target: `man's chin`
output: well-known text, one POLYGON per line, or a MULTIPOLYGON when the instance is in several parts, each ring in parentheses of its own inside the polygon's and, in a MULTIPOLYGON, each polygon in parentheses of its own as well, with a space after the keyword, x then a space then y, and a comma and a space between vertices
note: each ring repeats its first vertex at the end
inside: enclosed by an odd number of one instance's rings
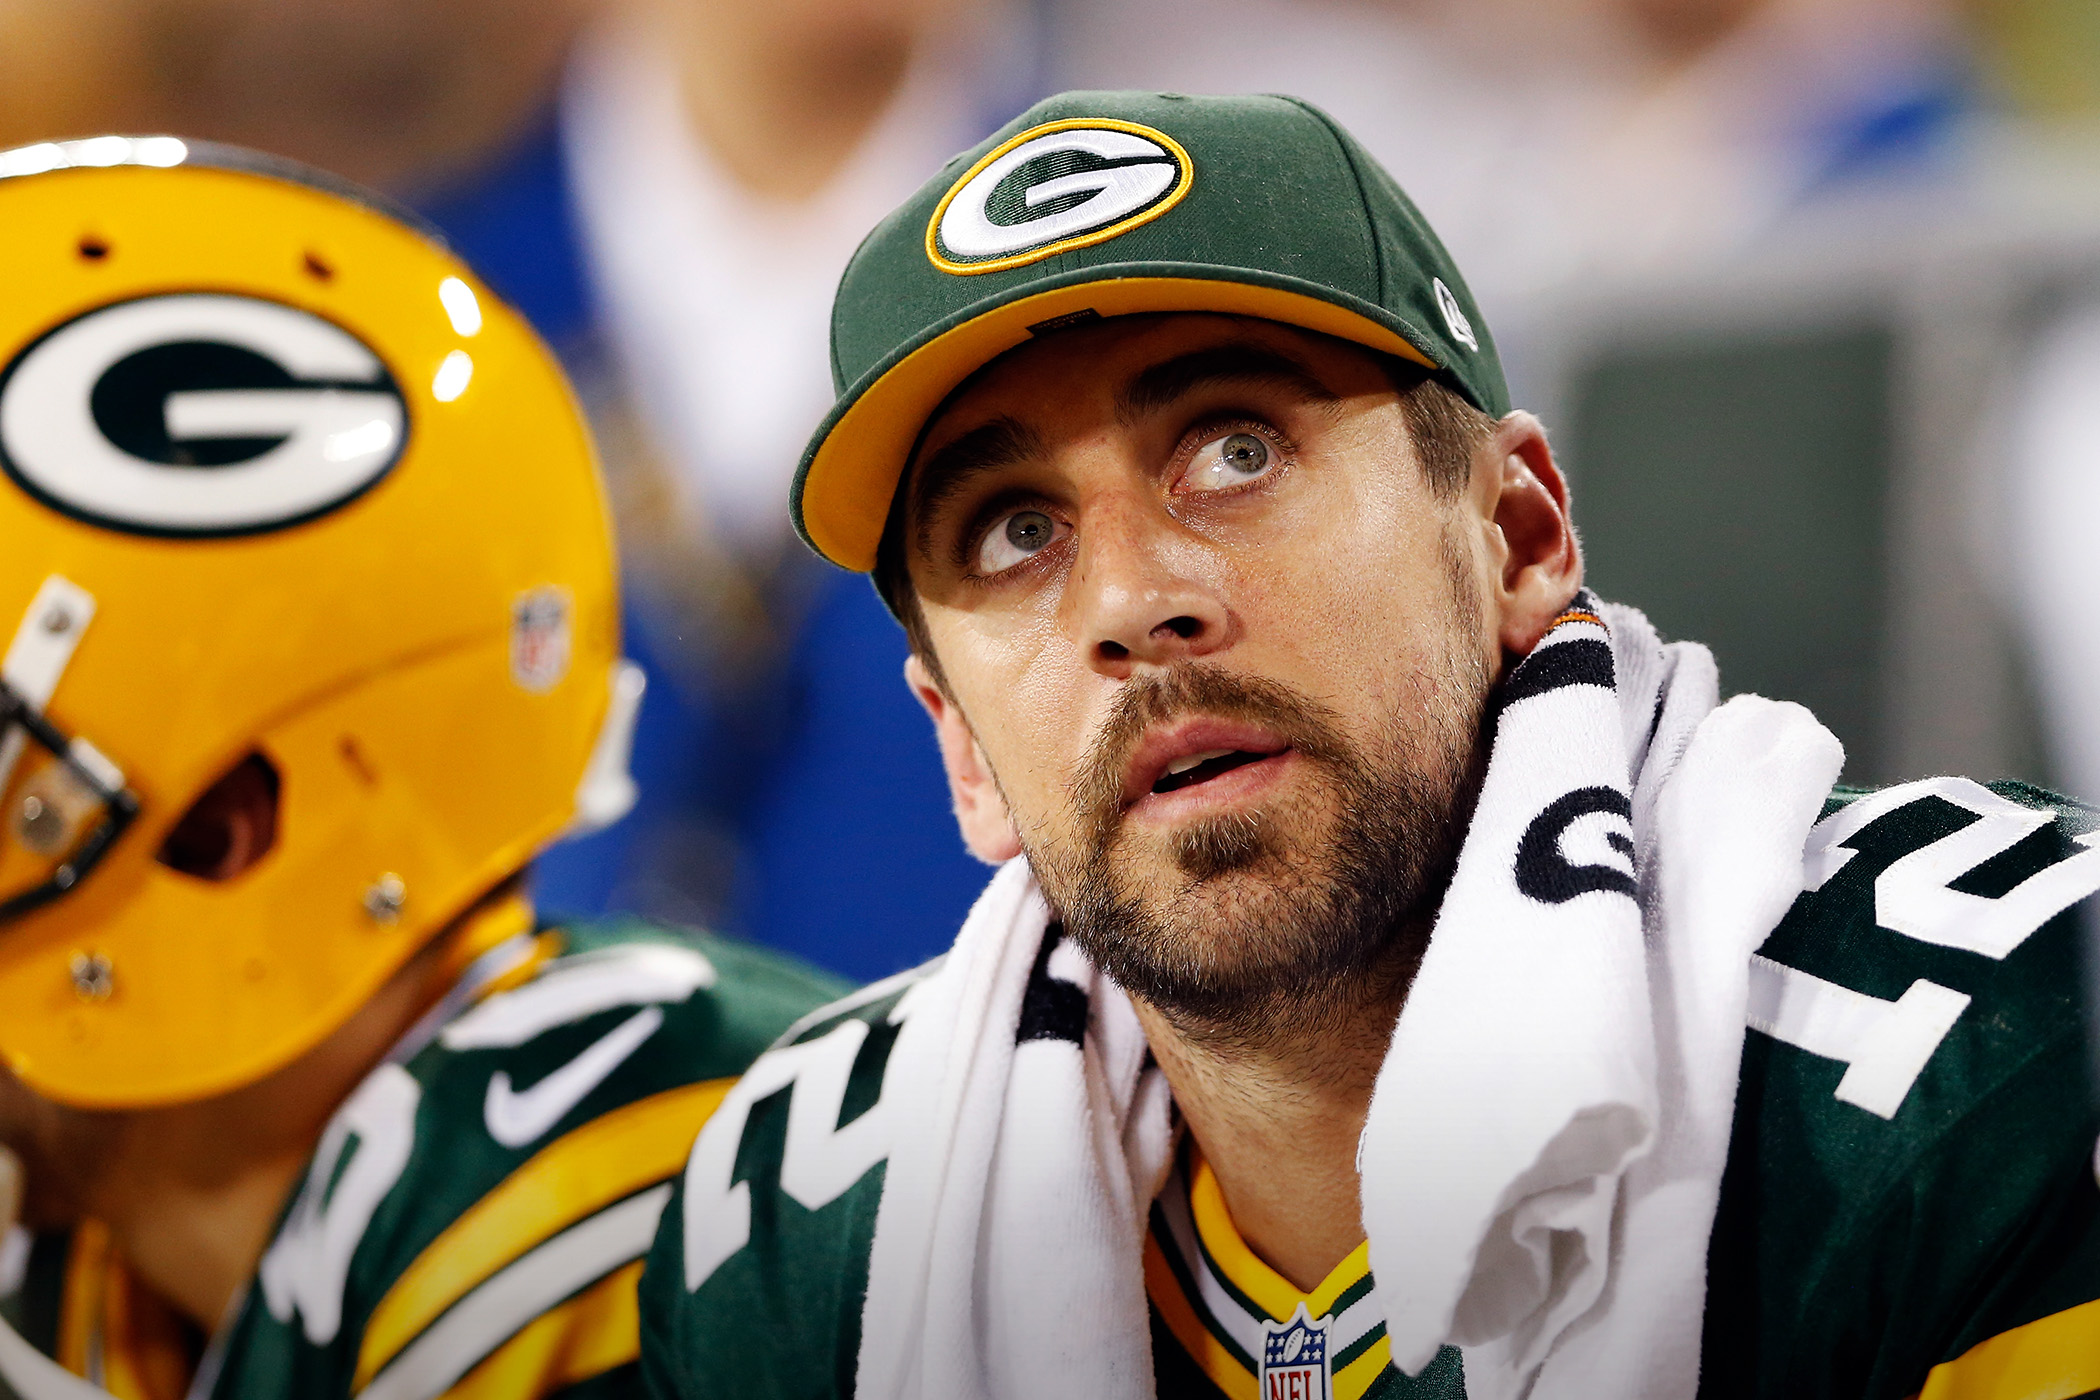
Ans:
POLYGON ((1177 906, 1188 898, 1236 899, 1322 888, 1341 875, 1333 858, 1340 831, 1335 802, 1317 800, 1322 795, 1217 814, 1133 840, 1126 836, 1111 847, 1104 867, 1113 885, 1127 896, 1155 906, 1177 906))
POLYGON ((1316 875, 1266 849, 1195 873, 1177 857, 1160 856, 1138 868, 1120 868, 1108 886, 1115 893, 1108 903, 1078 912, 1094 933, 1123 945, 1107 961, 1127 974, 1146 966, 1175 984, 1243 995, 1301 967, 1309 950, 1290 934, 1298 931, 1306 903, 1306 884, 1334 878, 1338 871, 1316 875))
POLYGON ((1291 882, 1290 864, 1269 850, 1224 851, 1209 847, 1194 851, 1179 849, 1116 869, 1112 883, 1119 899, 1141 907, 1154 921, 1173 922, 1232 920, 1243 910, 1254 913, 1279 893, 1279 886, 1291 882))
POLYGON ((1399 824, 1370 831, 1353 829, 1340 814, 1374 807, 1362 802, 1326 813, 1297 809, 1271 812, 1259 823, 1123 834, 1098 865, 1045 885, 1079 945, 1110 979, 1190 1029, 1253 1043, 1326 1023, 1352 996, 1381 996, 1419 953, 1420 930, 1412 916, 1426 891, 1418 862, 1390 860, 1396 854, 1420 850, 1421 834, 1399 824))

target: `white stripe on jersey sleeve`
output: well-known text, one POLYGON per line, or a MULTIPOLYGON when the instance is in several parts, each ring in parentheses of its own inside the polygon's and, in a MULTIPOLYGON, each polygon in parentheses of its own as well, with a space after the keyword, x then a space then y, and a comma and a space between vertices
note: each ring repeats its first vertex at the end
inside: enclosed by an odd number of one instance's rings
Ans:
POLYGON ((672 1187, 668 1182, 615 1204, 534 1248, 476 1288, 429 1327, 359 1393, 359 1400, 434 1400, 523 1327, 586 1286, 647 1253, 672 1187))

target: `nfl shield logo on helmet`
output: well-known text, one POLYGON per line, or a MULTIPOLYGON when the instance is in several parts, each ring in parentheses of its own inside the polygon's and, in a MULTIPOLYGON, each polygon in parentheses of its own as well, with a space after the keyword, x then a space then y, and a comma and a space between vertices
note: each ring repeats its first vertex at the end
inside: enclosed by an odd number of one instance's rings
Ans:
POLYGON ((570 607, 567 592, 555 587, 539 587, 518 597, 513 606, 511 641, 512 675, 519 687, 537 694, 550 690, 565 677, 570 662, 571 644, 570 607))
POLYGON ((1302 1301, 1291 1318, 1285 1323, 1265 1322, 1259 1391, 1260 1400, 1331 1400, 1331 1375, 1328 1343, 1331 1318, 1311 1320, 1302 1301))

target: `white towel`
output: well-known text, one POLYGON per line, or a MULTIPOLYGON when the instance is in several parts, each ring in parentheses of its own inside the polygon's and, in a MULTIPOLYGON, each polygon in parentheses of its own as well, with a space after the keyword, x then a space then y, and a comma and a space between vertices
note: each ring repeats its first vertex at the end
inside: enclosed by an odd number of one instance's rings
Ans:
POLYGON ((1372 1268, 1396 1366, 1418 1372, 1446 1342, 1462 1345, 1470 1400, 1690 1399, 1696 1388, 1705 1252, 1725 1157, 1745 1021, 1750 956, 1802 889, 1802 847, 1843 761, 1838 742, 1801 707, 1743 696, 1717 709, 1712 657, 1692 643, 1662 647, 1637 611, 1603 605, 1600 622, 1564 619, 1510 678, 1478 811, 1381 1073, 1359 1152, 1372 1268))
POLYGON ((1129 1001, 1062 939, 1044 949, 1049 916, 1024 859, 1002 867, 973 909, 954 948, 899 1009, 903 1023, 882 1083, 893 1143, 872 1245, 856 1392, 860 1397, 1150 1396, 1152 1375, 1141 1258, 1146 1212, 1171 1162, 1170 1098, 1129 1001), (1060 1008, 1077 1013, 1078 1026, 1055 1024, 1060 1008), (1023 1027, 1025 1010, 1052 1024, 1023 1027))
MULTIPOLYGON (((1372 1266, 1397 1365, 1418 1371, 1444 1343, 1464 1345, 1469 1396, 1690 1399, 1696 1386, 1705 1247, 1723 1166, 1744 1025, 1749 958, 1801 888, 1801 847, 1842 761, 1837 742, 1800 707, 1743 697, 1717 709, 1713 661, 1695 644, 1660 645, 1638 612, 1606 607, 1599 621, 1586 594, 1506 683, 1483 793, 1425 959, 1393 1037, 1358 1153, 1372 1266)), ((1147 1210, 1170 1162, 1170 1100, 1128 1000, 1065 942, 1045 948, 1048 911, 1021 861, 995 876, 947 959, 912 991, 881 1094, 892 1147, 872 1247, 856 1389, 867 1400, 1153 1395, 1141 1253, 1147 1210)))

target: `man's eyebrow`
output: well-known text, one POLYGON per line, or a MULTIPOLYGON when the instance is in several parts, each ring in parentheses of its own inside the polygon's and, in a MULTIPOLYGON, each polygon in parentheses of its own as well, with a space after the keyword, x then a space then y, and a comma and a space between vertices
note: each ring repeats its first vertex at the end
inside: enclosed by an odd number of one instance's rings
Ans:
POLYGON ((911 486, 911 517, 915 547, 922 556, 928 551, 930 525, 935 512, 979 474, 1046 455, 1046 445, 1038 431, 1012 417, 1000 416, 967 431, 929 455, 917 468, 911 486))
POLYGON ((1194 351, 1146 368, 1133 376, 1118 397, 1117 418, 1128 424, 1169 405, 1195 389, 1233 383, 1276 385, 1293 389, 1321 403, 1334 403, 1339 397, 1300 362, 1278 351, 1246 343, 1230 343, 1194 351))

